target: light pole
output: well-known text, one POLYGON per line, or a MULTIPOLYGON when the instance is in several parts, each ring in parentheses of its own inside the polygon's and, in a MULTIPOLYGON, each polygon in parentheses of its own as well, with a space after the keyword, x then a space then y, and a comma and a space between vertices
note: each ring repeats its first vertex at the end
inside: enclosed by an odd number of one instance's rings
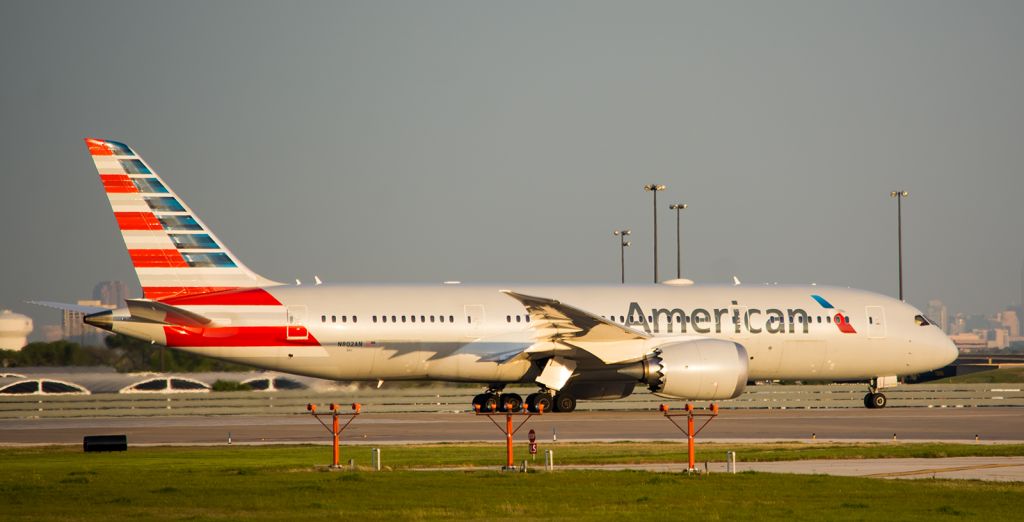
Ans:
POLYGON ((688 208, 688 204, 680 204, 671 204, 669 208, 676 211, 677 223, 677 279, 681 279, 681 245, 680 222, 680 211, 688 208))
POLYGON ((909 196, 909 192, 902 190, 899 191, 891 191, 890 196, 897 199, 898 221, 898 252, 899 274, 899 300, 904 301, 903 282, 902 242, 901 200, 909 196))
POLYGON ((624 249, 632 244, 626 240, 626 236, 630 236, 631 232, 628 228, 624 230, 614 230, 613 235, 620 237, 620 263, 621 283, 625 284, 624 258, 624 249))
POLYGON ((666 186, 662 184, 648 184, 644 186, 644 190, 652 192, 653 196, 653 226, 654 240, 653 242, 654 256, 653 264, 654 268, 653 278, 656 285, 659 279, 658 274, 658 244, 657 221, 657 193, 666 189, 666 186))

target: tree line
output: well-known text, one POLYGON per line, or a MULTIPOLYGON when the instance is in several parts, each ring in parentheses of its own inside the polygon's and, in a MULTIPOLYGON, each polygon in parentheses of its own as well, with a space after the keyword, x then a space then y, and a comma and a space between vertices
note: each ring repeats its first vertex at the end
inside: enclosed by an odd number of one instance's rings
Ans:
POLYGON ((115 334, 105 337, 103 346, 82 345, 68 340, 29 343, 19 351, 9 350, 0 350, 0 366, 7 368, 42 366, 97 366, 112 367, 119 372, 159 371, 178 372, 250 371, 250 367, 221 361, 184 352, 121 335, 115 334))

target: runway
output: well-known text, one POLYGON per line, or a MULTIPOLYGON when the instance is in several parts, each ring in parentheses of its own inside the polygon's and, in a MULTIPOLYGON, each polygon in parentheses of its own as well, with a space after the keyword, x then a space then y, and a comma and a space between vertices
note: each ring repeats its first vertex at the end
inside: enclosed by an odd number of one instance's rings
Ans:
MULTIPOLYGON (((701 441, 816 440, 857 441, 872 440, 928 441, 973 442, 977 434, 982 442, 1024 441, 1024 408, 935 408, 921 409, 853 410, 725 410, 700 433, 701 441)), ((130 445, 189 445, 226 444, 229 436, 234 444, 327 443, 330 438, 324 427, 308 415, 246 416, 231 415, 129 418, 22 419, 0 421, 0 445, 80 444, 84 435, 127 434, 130 445)), ((343 444, 387 444, 432 442, 503 441, 502 433, 487 419, 468 413, 420 413, 382 414, 366 413, 359 416, 343 434, 343 444)), ((540 441, 557 441, 662 440, 679 440, 683 435, 659 412, 607 412, 535 415, 515 437, 525 440, 528 429, 534 429, 540 441)), ((516 425, 524 419, 517 416, 516 425)))

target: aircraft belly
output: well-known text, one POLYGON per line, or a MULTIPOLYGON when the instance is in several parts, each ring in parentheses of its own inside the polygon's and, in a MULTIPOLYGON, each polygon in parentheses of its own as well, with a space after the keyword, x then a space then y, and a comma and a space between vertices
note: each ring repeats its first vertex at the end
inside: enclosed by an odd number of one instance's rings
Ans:
POLYGON ((828 360, 828 343, 822 340, 786 340, 782 342, 781 359, 776 378, 785 379, 816 379, 829 378, 826 364, 828 360))

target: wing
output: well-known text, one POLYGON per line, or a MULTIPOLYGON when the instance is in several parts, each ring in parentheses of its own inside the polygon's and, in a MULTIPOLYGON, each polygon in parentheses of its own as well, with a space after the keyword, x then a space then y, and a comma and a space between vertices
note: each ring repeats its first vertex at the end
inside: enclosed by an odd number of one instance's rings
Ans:
POLYGON ((501 290, 505 294, 518 300, 527 308, 533 327, 543 339, 554 342, 565 341, 575 341, 579 342, 644 340, 650 337, 646 333, 613 323, 598 316, 552 299, 526 295, 507 290, 501 290))
POLYGON ((646 355, 649 335, 644 332, 613 323, 599 316, 552 299, 522 294, 507 289, 501 292, 517 300, 525 306, 530 316, 531 325, 534 330, 536 343, 525 351, 529 353, 557 353, 560 347, 577 348, 588 352, 607 364, 611 364, 636 360, 646 355))

